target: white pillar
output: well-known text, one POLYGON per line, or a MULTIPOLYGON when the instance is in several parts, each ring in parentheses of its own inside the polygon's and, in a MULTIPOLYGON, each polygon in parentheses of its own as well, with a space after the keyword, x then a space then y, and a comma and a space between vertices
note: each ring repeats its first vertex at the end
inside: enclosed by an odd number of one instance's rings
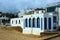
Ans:
POLYGON ((42 26, 41 19, 40 17, 40 30, 42 31, 41 27, 42 29, 43 27, 42 26))
POLYGON ((37 16, 35 19, 35 28, 37 28, 37 16))
POLYGON ((49 30, 49 25, 48 27, 49 23, 48 25, 48 18, 50 17, 46 17, 47 19, 47 29, 45 30, 49 30))
POLYGON ((43 32, 45 30, 44 27, 44 17, 42 17, 42 24, 43 30, 42 28, 43 32))
POLYGON ((29 18, 27 18, 27 27, 29 27, 29 18))
POLYGON ((53 29, 53 15, 51 18, 51 32, 53 29))
POLYGON ((32 29, 33 22, 33 18, 31 18, 31 27, 32 29))

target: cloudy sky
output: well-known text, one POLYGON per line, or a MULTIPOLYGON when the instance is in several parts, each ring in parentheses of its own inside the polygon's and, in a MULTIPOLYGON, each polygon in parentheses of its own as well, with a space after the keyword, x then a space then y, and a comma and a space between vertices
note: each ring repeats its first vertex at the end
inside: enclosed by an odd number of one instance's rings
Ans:
POLYGON ((18 12, 20 9, 33 8, 41 7, 46 5, 47 4, 56 2, 60 2, 60 0, 0 0, 0 11, 4 12, 8 12, 12 13, 10 12, 14 13, 18 12))

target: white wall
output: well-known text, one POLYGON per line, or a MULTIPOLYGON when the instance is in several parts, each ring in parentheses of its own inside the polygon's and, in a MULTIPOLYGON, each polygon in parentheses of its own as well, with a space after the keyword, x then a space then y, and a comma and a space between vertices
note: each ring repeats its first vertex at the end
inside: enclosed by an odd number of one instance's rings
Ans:
POLYGON ((58 10, 59 22, 59 27, 60 25, 60 8, 59 6, 58 10))
POLYGON ((38 28, 26 28, 24 29, 23 30, 23 34, 29 34, 40 35, 41 32, 45 32, 40 30, 42 29, 38 28))
MULTIPOLYGON (((30 28, 28 24, 28 27, 26 27, 23 29, 23 34, 34 34, 34 35, 40 35, 41 32, 44 32, 44 29, 41 30, 41 27, 39 28, 36 27, 36 28, 30 28)), ((33 19, 34 18, 37 19, 38 16, 39 18, 44 18, 44 14, 43 13, 42 14, 31 14, 31 15, 26 15, 22 17, 26 19, 27 18, 29 20, 29 18, 33 19)), ((36 24, 35 26, 37 26, 36 24)), ((29 21, 28 21, 29 22, 29 21)))
MULTIPOLYGON (((15 18, 11 19, 10 23, 12 27, 13 26, 21 26, 23 29, 23 34, 29 34, 40 35, 41 32, 44 32, 53 31, 53 16, 58 16, 56 14, 50 13, 45 14, 41 13, 37 14, 33 14, 29 15, 24 15, 23 18, 15 18), (41 31, 41 28, 30 28, 28 24, 28 27, 23 26, 25 25, 24 21, 27 17, 27 19, 32 18, 30 19, 36 18, 34 19, 38 18, 36 17, 43 18, 43 26, 42 24, 43 29, 41 31), (47 25, 47 28, 45 31, 44 27, 44 17, 48 18, 51 17, 52 19, 51 23, 52 21, 52 26, 51 24, 52 28, 51 30, 49 30, 47 25), (14 22, 14 24, 12 24, 12 19, 14 22), (18 21, 16 25, 16 19, 18 21), (19 21, 20 19, 20 23, 19 25, 19 21)), ((29 22, 28 21, 28 23, 29 23, 29 22)))
MULTIPOLYGON (((51 18, 51 27, 52 29, 51 30, 47 29, 46 31, 56 31, 58 27, 58 24, 56 23, 57 28, 55 29, 53 29, 54 25, 53 20, 53 16, 56 16, 57 18, 57 23, 58 21, 58 15, 53 13, 52 11, 51 13, 45 14, 44 17, 51 18)), ((47 27, 48 29, 48 25, 49 25, 48 23, 47 27)), ((48 20, 48 19, 47 18, 47 20, 48 20)))
POLYGON ((38 10, 33 12, 35 13, 33 14, 42 14, 43 13, 44 15, 45 11, 46 10, 38 10))
POLYGON ((21 26, 19 27, 23 28, 23 23, 24 23, 22 18, 14 18, 10 20, 10 24, 12 27, 21 26), (16 21, 17 19, 17 23, 16 25, 16 21), (20 23, 19 25, 19 21, 20 19, 20 23), (12 23, 13 20, 13 25, 12 23))

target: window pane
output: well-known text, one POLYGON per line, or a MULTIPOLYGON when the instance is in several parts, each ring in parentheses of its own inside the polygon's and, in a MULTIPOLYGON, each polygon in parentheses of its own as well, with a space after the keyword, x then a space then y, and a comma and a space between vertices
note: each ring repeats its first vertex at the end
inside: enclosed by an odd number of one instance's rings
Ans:
POLYGON ((53 22, 56 23, 56 18, 57 20, 56 16, 53 16, 53 22))
POLYGON ((35 26, 35 18, 33 18, 33 24, 32 22, 34 28, 35 26))
POLYGON ((47 18, 44 18, 44 29, 47 29, 47 18))
POLYGON ((53 29, 56 29, 58 27, 53 27, 53 29))
POLYGON ((16 19, 16 23, 17 25, 17 21, 16 19))
POLYGON ((51 28, 51 18, 48 18, 48 26, 50 30, 51 28))
POLYGON ((40 18, 38 16, 37 21, 37 28, 40 28, 40 18))
POLYGON ((31 18, 29 18, 29 27, 31 27, 31 18))
POLYGON ((53 27, 54 25, 53 29, 56 29, 56 26, 57 20, 56 16, 53 16, 53 27))
POLYGON ((27 27, 27 19, 25 19, 25 27, 27 27))
POLYGON ((19 23, 20 25, 20 21, 19 19, 19 23))

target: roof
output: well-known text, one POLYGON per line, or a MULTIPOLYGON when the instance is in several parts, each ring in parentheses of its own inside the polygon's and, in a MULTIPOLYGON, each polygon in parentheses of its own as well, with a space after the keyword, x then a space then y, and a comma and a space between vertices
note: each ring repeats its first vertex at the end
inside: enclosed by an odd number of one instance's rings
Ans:
POLYGON ((34 10, 46 10, 43 8, 37 8, 34 10))
POLYGON ((47 5, 46 7, 53 7, 51 6, 56 7, 60 7, 60 2, 57 2, 48 4, 47 5))

